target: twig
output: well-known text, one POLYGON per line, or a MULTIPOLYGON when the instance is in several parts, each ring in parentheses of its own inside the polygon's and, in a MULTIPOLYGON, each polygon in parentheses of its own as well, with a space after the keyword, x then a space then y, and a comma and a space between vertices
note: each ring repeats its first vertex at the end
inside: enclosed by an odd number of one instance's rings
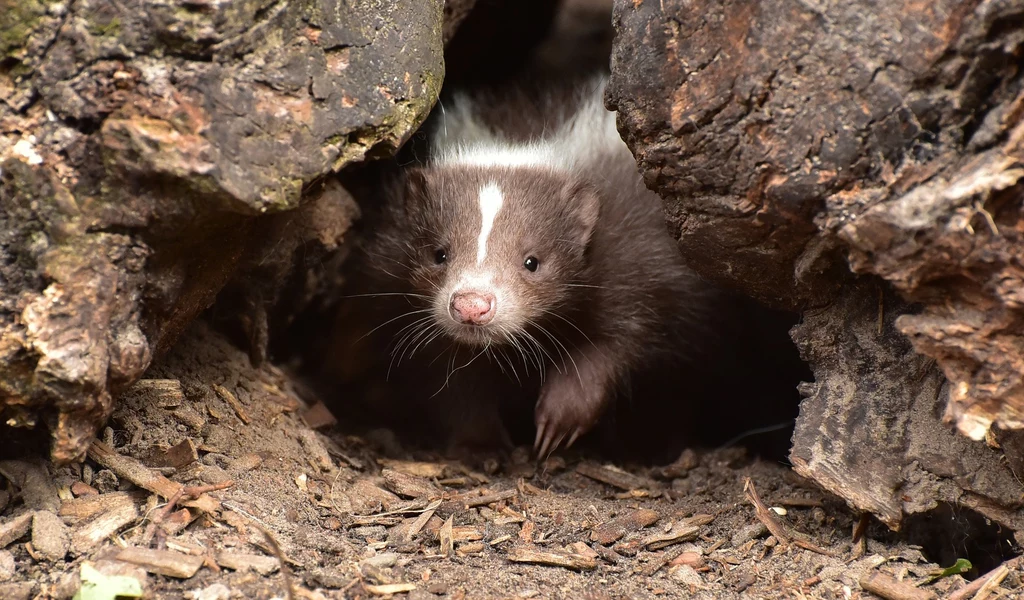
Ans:
POLYGON ((630 491, 640 489, 648 489, 653 487, 653 482, 644 478, 638 476, 590 463, 582 463, 576 466, 576 472, 591 479, 613 486, 626 491, 630 491))
POLYGON ((796 539, 793 544, 801 548, 820 554, 831 557, 836 557, 835 553, 814 544, 806 540, 796 539))
POLYGON ((792 538, 783 525, 776 519, 775 514, 766 507, 759 497, 753 484, 749 477, 745 479, 744 488, 745 497, 754 505, 756 516, 779 541, 784 546, 791 543, 792 538))
POLYGON ((877 571, 872 571, 862 576, 859 582, 862 588, 887 600, 933 600, 937 597, 933 592, 916 587, 908 583, 899 581, 884 573, 877 571))
POLYGON ((225 489, 234 485, 234 480, 229 480, 223 482, 199 486, 191 486, 185 487, 182 491, 182 497, 191 498, 195 498, 205 493, 225 489))
POLYGON ((295 600, 295 595, 290 570, 287 564, 287 560, 275 537, 271 533, 268 529, 259 524, 254 522, 252 525, 261 531, 279 562, 280 568, 285 586, 288 600, 295 600))
POLYGON ((597 565, 596 560, 592 557, 575 554, 565 554, 542 550, 528 546, 515 546, 508 552, 507 557, 510 561, 517 562, 539 564, 551 566, 556 566, 578 571, 595 569, 597 565))
POLYGON ((149 523, 144 531, 140 546, 143 547, 148 547, 152 540, 159 524, 163 522, 172 511, 183 495, 183 489, 179 489, 167 502, 164 506, 153 515, 149 523))
POLYGON ((88 456, 98 463, 108 468, 121 478, 126 479, 142 488, 166 498, 170 498, 179 493, 184 486, 179 483, 172 481, 150 469, 137 460, 118 454, 108 445, 97 439, 92 442, 88 451, 88 456))
POLYGON ((250 424, 250 418, 242 404, 232 392, 223 386, 214 383, 213 387, 217 393, 234 411, 240 420, 245 424, 250 424))

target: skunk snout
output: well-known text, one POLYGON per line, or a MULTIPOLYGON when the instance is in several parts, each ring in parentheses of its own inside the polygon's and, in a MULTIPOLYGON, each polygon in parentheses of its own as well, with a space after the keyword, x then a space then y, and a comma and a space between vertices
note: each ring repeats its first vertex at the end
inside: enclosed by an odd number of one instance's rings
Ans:
POLYGON ((455 292, 452 297, 449 307, 449 313, 454 320, 460 323, 472 325, 486 325, 492 321, 496 312, 496 300, 493 293, 472 290, 455 292))

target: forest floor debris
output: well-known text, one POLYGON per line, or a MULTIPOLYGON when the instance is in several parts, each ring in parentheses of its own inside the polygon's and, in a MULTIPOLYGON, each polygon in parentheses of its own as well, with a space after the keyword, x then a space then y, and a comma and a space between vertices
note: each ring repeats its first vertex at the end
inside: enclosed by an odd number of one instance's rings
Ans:
POLYGON ((108 431, 92 445, 86 464, 53 470, 27 458, 2 461, 0 471, 10 483, 0 516, 0 598, 72 598, 82 581, 123 583, 128 576, 152 597, 218 599, 240 595, 251 598, 452 598, 870 598, 868 591, 884 598, 1006 597, 1024 581, 1021 560, 1010 561, 969 584, 959 576, 929 577, 938 567, 875 522, 865 520, 782 465, 750 458, 735 449, 687 452, 671 465, 656 467, 608 464, 569 453, 535 464, 524 450, 484 470, 411 450, 388 455, 366 438, 339 433, 320 411, 310 416, 282 371, 269 365, 254 370, 246 355, 201 324, 122 398, 108 431))

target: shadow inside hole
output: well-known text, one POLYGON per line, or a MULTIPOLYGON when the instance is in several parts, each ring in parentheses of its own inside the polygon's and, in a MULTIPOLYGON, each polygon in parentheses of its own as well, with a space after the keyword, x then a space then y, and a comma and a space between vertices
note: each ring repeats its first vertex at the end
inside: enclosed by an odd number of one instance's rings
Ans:
MULTIPOLYGON (((813 379, 788 333, 799 317, 793 314, 769 309, 736 294, 719 306, 723 323, 714 344, 705 339, 686 340, 697 360, 681 377, 677 365, 644 364, 632 377, 631 394, 617 397, 596 428, 577 442, 572 452, 603 459, 661 466, 675 460, 684 449, 709 450, 727 446, 743 447, 750 456, 787 464, 794 422, 799 411, 798 383, 813 379), (716 347, 705 353, 704 344, 716 347)), ((328 360, 328 369, 313 369, 306 374, 337 417, 340 429, 358 436, 387 429, 402 448, 432 452, 445 450, 445 438, 438 434, 437 421, 452 423, 460 417, 444 413, 444 407, 430 400, 405 398, 388 380, 390 355, 359 352, 347 355, 377 366, 349 379, 337 375, 348 366, 345 360, 328 360)), ((532 447, 535 435, 533 399, 523 397, 502 405, 501 419, 515 446, 532 447)), ((361 337, 359 327, 350 335, 323 327, 324 318, 315 318, 292 332, 304 329, 302 345, 320 357, 332 354, 328 347, 361 337)), ((444 359, 433 365, 442 371, 451 368, 444 359)), ((342 330, 350 319, 341 318, 342 330)))
POLYGON ((1023 551, 1014 541, 1013 532, 972 509, 947 503, 940 503, 936 509, 908 517, 903 526, 906 542, 920 547, 926 559, 944 568, 952 565, 959 559, 968 559, 973 568, 962 576, 971 581, 1019 554, 1023 551))

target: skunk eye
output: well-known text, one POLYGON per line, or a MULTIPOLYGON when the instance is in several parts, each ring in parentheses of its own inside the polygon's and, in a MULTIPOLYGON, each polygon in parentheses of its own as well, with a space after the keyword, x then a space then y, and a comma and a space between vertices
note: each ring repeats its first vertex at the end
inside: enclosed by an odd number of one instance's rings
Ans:
POLYGON ((444 248, 440 248, 435 251, 434 257, 436 264, 441 264, 447 261, 448 258, 446 250, 444 248))
POLYGON ((539 262, 538 259, 532 256, 530 256, 525 259, 524 263, 524 267, 531 272, 535 272, 539 266, 539 262))

